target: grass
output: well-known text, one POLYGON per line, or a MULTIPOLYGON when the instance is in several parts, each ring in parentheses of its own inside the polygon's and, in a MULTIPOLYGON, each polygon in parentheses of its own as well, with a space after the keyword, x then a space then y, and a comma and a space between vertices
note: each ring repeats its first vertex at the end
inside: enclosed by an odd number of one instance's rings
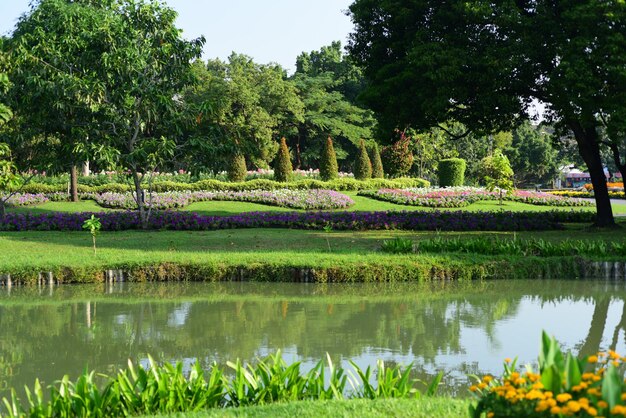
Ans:
MULTIPOLYGON (((255 211, 295 211, 292 209, 245 202, 210 201, 193 203, 181 210, 197 212, 204 215, 223 216, 255 211)), ((68 202, 50 202, 40 205, 15 208, 10 208, 8 212, 34 213, 57 212, 99 212, 111 210, 102 208, 93 201, 88 200, 74 203, 68 202)), ((505 202, 500 206, 497 201, 480 201, 463 208, 453 208, 444 210, 483 211, 533 211, 568 210, 568 208, 534 205, 515 202, 505 202)), ((368 198, 363 196, 357 196, 357 192, 343 192, 352 198, 355 203, 348 211, 386 211, 393 210, 420 211, 424 210, 429 211, 437 210, 432 208, 404 205, 400 205, 368 198)), ((626 215, 626 203, 624 204, 613 204, 613 210, 615 215, 626 215)), ((570 210, 594 210, 594 207, 573 208, 570 210)))
MULTIPOLYGON (((155 275, 169 278, 176 270, 171 266, 184 265, 189 271, 203 266, 210 269, 196 274, 205 274, 208 281, 233 276, 236 269, 244 268, 260 280, 288 280, 289 269, 319 269, 315 274, 330 271, 335 279, 342 281, 365 280, 407 280, 428 278, 437 272, 454 271, 473 268, 487 269, 481 274, 488 278, 491 273, 499 277, 510 272, 501 265, 535 267, 538 257, 529 258, 524 256, 467 254, 460 253, 391 255, 380 252, 381 242, 399 237, 416 241, 436 237, 465 239, 491 236, 503 239, 521 239, 530 238, 556 242, 566 239, 605 242, 625 242, 621 230, 590 231, 583 225, 570 225, 566 231, 525 232, 519 233, 440 233, 404 231, 338 231, 330 232, 281 229, 248 229, 205 231, 135 231, 103 232, 97 238, 98 254, 93 256, 90 235, 86 232, 60 232, 50 231, 6 232, 0 233, 0 272, 31 277, 41 271, 53 271, 60 275, 64 269, 83 269, 82 278, 72 280, 89 281, 88 276, 104 270, 116 268, 130 270, 147 266, 160 266, 168 272, 153 271, 155 275), (340 271, 351 271, 345 278, 340 271), (409 271, 414 276, 402 279, 409 271)), ((515 275, 523 278, 524 269, 515 275)), ((325 276, 315 276, 318 281, 325 276)))
POLYGON ((374 400, 318 401, 314 402, 308 401, 253 407, 213 410, 192 413, 163 415, 157 416, 163 418, 213 418, 218 417, 233 418, 238 417, 261 418, 288 418, 296 416, 302 418, 334 417, 338 418, 345 417, 377 418, 382 416, 389 417, 438 418, 456 418, 468 416, 469 401, 452 399, 442 397, 438 398, 425 398, 418 400, 374 400))

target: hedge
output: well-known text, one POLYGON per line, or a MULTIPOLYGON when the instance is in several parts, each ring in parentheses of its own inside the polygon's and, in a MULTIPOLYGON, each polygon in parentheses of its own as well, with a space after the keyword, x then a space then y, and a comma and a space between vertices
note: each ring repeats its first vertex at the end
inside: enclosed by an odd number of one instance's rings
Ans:
POLYGON ((464 177, 466 166, 465 160, 458 158, 452 158, 448 159, 444 159, 439 161, 438 167, 439 187, 456 187, 464 185, 464 177))

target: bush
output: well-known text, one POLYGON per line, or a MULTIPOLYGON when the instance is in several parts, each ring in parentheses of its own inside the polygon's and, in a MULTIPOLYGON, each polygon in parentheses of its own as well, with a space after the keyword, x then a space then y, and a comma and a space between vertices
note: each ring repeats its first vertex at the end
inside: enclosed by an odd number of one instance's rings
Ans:
POLYGON ((335 152, 334 150, 332 138, 328 137, 324 145, 321 156, 320 163, 320 179, 324 181, 328 181, 333 180, 338 178, 338 166, 335 152))
POLYGON ((384 171, 382 162, 381 157, 377 143, 374 142, 370 150, 370 159, 372 166, 372 178, 384 178, 384 171))
POLYGON ((390 146, 384 147, 381 154, 382 159, 386 168, 387 166, 387 173, 392 177, 399 177, 408 173, 413 163, 414 159, 413 155, 410 149, 410 138, 401 133, 400 139, 390 146))
POLYGON ((276 160, 274 170, 274 179, 279 182, 288 182, 291 178, 293 174, 293 167, 291 162, 289 150, 286 143, 286 139, 283 137, 281 140, 280 146, 276 160))
POLYGON ((235 182, 241 182, 245 181, 247 174, 247 170, 245 157, 241 154, 235 154, 232 158, 229 165, 228 170, 228 180, 235 182))
POLYGON ((464 178, 466 166, 466 161, 459 158, 452 158, 448 159, 444 159, 439 161, 438 167, 439 187, 458 187, 464 185, 464 178))
POLYGON ((367 151, 364 140, 361 140, 359 146, 358 154, 354 166, 354 177, 359 180, 366 180, 372 178, 372 165, 369 157, 367 151))

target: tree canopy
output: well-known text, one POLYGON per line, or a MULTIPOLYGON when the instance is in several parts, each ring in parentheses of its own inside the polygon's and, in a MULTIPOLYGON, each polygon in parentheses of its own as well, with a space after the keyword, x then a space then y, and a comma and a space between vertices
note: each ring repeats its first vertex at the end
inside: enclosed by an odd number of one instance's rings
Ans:
POLYGON ((470 131, 483 134, 510 130, 530 117, 533 101, 539 100, 547 105, 546 118, 562 131, 571 131, 591 175, 598 210, 596 224, 602 226, 615 225, 602 168, 598 128, 605 124, 617 127, 626 117, 626 102, 624 98, 626 86, 626 3, 619 1, 490 1, 386 0, 356 0, 350 7, 350 14, 355 25, 348 48, 355 61, 361 66, 369 83, 363 99, 381 115, 382 123, 390 127, 425 129, 453 120, 463 123, 470 131))

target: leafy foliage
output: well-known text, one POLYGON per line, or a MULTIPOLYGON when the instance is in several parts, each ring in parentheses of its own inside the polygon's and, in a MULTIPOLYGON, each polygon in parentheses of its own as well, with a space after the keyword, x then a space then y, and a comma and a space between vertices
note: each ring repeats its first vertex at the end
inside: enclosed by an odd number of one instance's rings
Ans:
POLYGON ((395 254, 405 254, 412 253, 414 249, 414 244, 412 240, 400 237, 397 237, 392 240, 384 240, 381 245, 381 251, 383 252, 395 254))
POLYGON ((232 156, 230 162, 228 169, 228 177, 230 181, 237 182, 241 182, 245 181, 247 173, 246 160, 243 154, 237 153, 232 156))
POLYGON ((400 138, 391 145, 383 148, 381 153, 381 157, 384 162, 384 166, 387 167, 387 173, 392 177, 401 177, 410 171, 414 158, 410 148, 411 138, 403 132, 400 132, 400 138))
POLYGON ((372 167, 365 143, 363 140, 361 140, 357 156, 357 160, 355 161, 354 168, 353 172, 356 179, 361 180, 366 180, 372 178, 372 167))
POLYGON ((293 169, 290 155, 289 150, 286 143, 285 137, 281 138, 279 150, 276 158, 274 170, 274 177, 276 181, 282 182, 286 182, 290 180, 293 174, 293 169))
POLYGON ((353 372, 336 367, 328 355, 326 364, 321 360, 310 371, 302 373, 300 361, 287 365, 279 351, 254 365, 242 364, 240 360, 227 363, 228 371, 213 363, 207 372, 196 362, 187 376, 183 371, 183 365, 180 361, 173 365, 166 362, 161 365, 148 355, 148 367, 137 366, 129 360, 127 369, 121 370, 113 377, 107 377, 103 386, 97 384, 95 372, 86 372, 73 383, 67 375, 50 387, 50 397, 46 399, 38 379, 32 390, 26 388, 26 401, 22 403, 13 389, 9 398, 2 399, 9 417, 28 416, 32 417, 123 416, 201 411, 212 408, 237 407, 303 400, 325 400, 351 398, 384 399, 408 398, 415 399, 424 396, 434 396, 442 377, 440 372, 429 385, 423 395, 417 388, 417 380, 410 378, 411 367, 388 367, 380 360, 374 372, 369 367, 364 371, 352 362, 353 372), (375 384, 371 383, 372 371, 377 376, 375 384))
POLYGON ((464 159, 457 158, 440 160, 438 165, 439 187, 458 187, 464 185, 466 163, 464 159))
POLYGON ((508 159, 500 150, 496 150, 493 155, 483 159, 482 164, 484 179, 488 190, 493 191, 497 189, 500 191, 500 204, 502 204, 503 195, 503 191, 509 191, 513 190, 513 183, 512 179, 514 174, 508 159))
POLYGON ((384 170, 378 145, 375 141, 370 148, 370 159, 372 166, 372 178, 384 178, 384 170))
POLYGON ((329 136, 325 142, 320 158, 320 179, 324 181, 330 181, 338 178, 338 169, 337 160, 335 152, 333 145, 333 139, 329 136))

